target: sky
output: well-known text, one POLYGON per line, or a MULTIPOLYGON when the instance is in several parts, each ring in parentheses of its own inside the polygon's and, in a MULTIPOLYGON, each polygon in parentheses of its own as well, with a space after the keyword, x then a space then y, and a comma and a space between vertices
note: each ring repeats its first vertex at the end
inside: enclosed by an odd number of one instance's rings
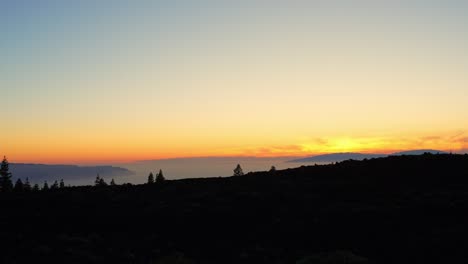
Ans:
POLYGON ((123 162, 163 158, 217 156, 300 156, 336 152, 364 152, 387 153, 401 150, 427 148, 458 152, 468 150, 468 39, 468 5, 466 1, 344 1, 263 1, 259 0, 217 1, 199 0, 143 1, 0 0, 0 93, 3 124, 0 130, 0 152, 14 162, 79 163, 123 162))

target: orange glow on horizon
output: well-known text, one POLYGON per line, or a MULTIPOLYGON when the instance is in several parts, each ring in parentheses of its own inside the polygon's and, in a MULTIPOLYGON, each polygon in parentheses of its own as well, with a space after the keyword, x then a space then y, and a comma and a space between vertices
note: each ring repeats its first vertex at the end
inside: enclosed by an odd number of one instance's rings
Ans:
POLYGON ((310 156, 322 154, 345 152, 353 152, 383 154, 387 154, 400 151, 416 149, 433 149, 450 152, 465 152, 468 147, 468 139, 461 134, 457 136, 434 136, 403 138, 365 137, 346 137, 318 138, 305 143, 301 143, 286 145, 256 146, 228 146, 222 147, 206 144, 204 148, 200 144, 172 146, 172 149, 162 150, 155 149, 164 149, 150 146, 144 146, 139 144, 105 145, 96 145, 92 148, 85 144, 79 146, 70 144, 65 148, 59 144, 51 146, 45 151, 41 148, 19 148, 2 153, 8 157, 10 162, 19 163, 73 164, 106 164, 123 163, 146 160, 199 157, 244 157, 249 156, 262 157, 310 156))
POLYGON ((437 12, 443 5, 414 4, 403 1, 363 1, 359 4, 325 4, 332 1, 297 1, 302 4, 290 4, 295 1, 215 1, 201 5, 168 4, 157 1, 113 1, 112 8, 104 3, 102 11, 93 4, 79 3, 79 12, 64 1, 51 1, 38 11, 34 5, 11 5, 15 13, 0 18, 6 28, 0 50, 0 84, 4 122, 0 135, 0 155, 6 155, 11 162, 35 163, 104 164, 179 157, 244 156, 270 157, 283 156, 305 156, 341 152, 387 153, 415 149, 434 149, 461 153, 468 149, 468 26, 468 4, 450 5, 437 12))

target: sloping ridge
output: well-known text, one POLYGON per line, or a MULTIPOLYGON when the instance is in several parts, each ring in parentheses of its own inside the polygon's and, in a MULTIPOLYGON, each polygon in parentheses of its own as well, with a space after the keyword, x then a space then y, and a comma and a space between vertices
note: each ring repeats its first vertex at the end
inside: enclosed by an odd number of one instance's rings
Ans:
POLYGON ((314 156, 288 161, 294 163, 301 163, 308 162, 306 163, 315 162, 338 162, 346 160, 361 160, 375 158, 380 158, 389 156, 410 155, 421 155, 425 153, 438 154, 447 154, 446 152, 438 150, 428 149, 422 149, 418 150, 413 150, 398 152, 390 154, 378 154, 356 153, 351 152, 343 153, 333 153, 314 156))

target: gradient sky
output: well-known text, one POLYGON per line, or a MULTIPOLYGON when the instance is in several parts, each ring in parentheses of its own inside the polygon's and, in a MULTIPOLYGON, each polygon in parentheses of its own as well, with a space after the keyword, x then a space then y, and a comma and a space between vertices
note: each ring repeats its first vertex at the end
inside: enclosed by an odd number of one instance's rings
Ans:
POLYGON ((468 6, 467 1, 263 1, 257 0, 221 1, 133 1, 1 0, 0 5, 0 83, 2 118, 0 152, 15 162, 70 163, 124 161, 174 157, 250 155, 261 156, 303 155, 349 151, 376 152, 422 148, 461 151, 468 149, 468 6))

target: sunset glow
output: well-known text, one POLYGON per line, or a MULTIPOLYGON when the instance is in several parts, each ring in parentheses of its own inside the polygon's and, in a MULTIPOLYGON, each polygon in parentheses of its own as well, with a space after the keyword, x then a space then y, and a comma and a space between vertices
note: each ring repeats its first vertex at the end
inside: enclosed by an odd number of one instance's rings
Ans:
POLYGON ((361 1, 353 6, 328 4, 324 1, 307 1, 291 5, 258 1, 189 1, 185 4, 159 1, 121 1, 96 3, 87 1, 32 1, 28 6, 11 1, 0 3, 0 28, 3 37, 0 43, 0 86, 4 124, 1 130, 0 154, 15 162, 64 163, 103 163, 179 157, 222 156, 302 156, 338 152, 388 153, 396 151, 427 148, 464 153, 468 148, 468 33, 467 5, 456 1, 420 5, 418 1, 361 1))

